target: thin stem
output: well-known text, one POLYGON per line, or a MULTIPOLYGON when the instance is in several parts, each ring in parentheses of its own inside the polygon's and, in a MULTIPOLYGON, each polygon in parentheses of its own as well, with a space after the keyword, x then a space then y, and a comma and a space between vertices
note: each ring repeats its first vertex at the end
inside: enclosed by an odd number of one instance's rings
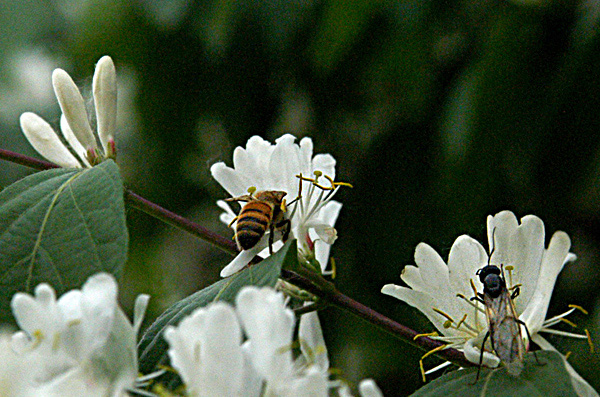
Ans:
POLYGON ((37 159, 18 153, 3 149, 0 149, 0 159, 6 160, 11 162, 29 167, 34 169, 41 170, 45 170, 55 168, 60 168, 59 166, 53 163, 37 159))
MULTIPOLYGON (((323 282, 310 279, 291 270, 282 269, 281 277, 285 280, 315 295, 333 305, 341 309, 349 312, 366 321, 399 338, 412 345, 427 351, 443 346, 445 343, 426 337, 422 337, 415 339, 417 332, 387 317, 362 304, 343 294, 334 287, 328 288, 323 288, 319 286, 323 282)), ((438 357, 442 358, 462 367, 471 367, 475 365, 468 361, 462 352, 452 348, 448 348, 435 353, 438 357)))
MULTIPOLYGON (((283 269, 281 275, 283 279, 311 293, 329 303, 339 308, 349 312, 375 325, 389 333, 415 346, 425 350, 432 350, 445 344, 427 337, 414 338, 418 333, 410 328, 398 323, 341 293, 336 289, 334 285, 321 277, 308 271, 299 270, 295 271, 283 269)), ((215 233, 138 195, 127 188, 124 193, 126 201, 133 207, 146 213, 166 223, 183 230, 204 240, 231 254, 235 255, 238 251, 234 242, 215 233)), ((45 170, 58 167, 57 165, 3 149, 0 149, 0 158, 38 170, 45 170)), ((435 353, 440 357, 462 367, 469 367, 474 365, 467 360, 461 352, 452 348, 448 348, 435 353)))
POLYGON ((205 228, 199 224, 172 212, 140 196, 127 188, 125 191, 125 199, 132 207, 137 209, 170 225, 178 228, 204 240, 227 252, 235 255, 239 252, 234 242, 230 239, 225 238, 218 234, 210 230, 205 228))

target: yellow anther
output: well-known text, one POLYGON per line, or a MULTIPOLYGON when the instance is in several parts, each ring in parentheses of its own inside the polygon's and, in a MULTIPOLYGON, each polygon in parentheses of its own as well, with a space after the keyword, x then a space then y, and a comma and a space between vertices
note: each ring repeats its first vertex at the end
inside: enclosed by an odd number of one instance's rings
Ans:
POLYGON ((570 304, 569 303, 568 307, 573 308, 579 310, 586 315, 588 315, 589 314, 587 310, 586 310, 582 307, 578 305, 570 304))
POLYGON ((565 318, 561 318, 560 321, 562 321, 570 325, 571 327, 576 328, 577 328, 577 325, 573 322, 565 318))
POLYGON ((452 326, 452 322, 451 320, 447 320, 443 323, 443 327, 446 329, 450 328, 452 326))
POLYGON ((591 338, 590 331, 589 333, 588 329, 584 329, 585 334, 586 333, 589 346, 590 346, 590 352, 593 353, 594 353, 594 346, 591 338))
POLYGON ((334 187, 326 187, 316 182, 318 181, 314 181, 313 184, 315 186, 323 190, 334 190, 334 187))
POLYGON ((238 216, 237 216, 232 219, 232 220, 228 225, 228 227, 230 227, 235 223, 238 218, 238 216))
POLYGON ((475 295, 476 297, 478 293, 475 285, 473 281, 473 279, 469 279, 471 287, 475 295))
POLYGON ((565 360, 568 360, 570 356, 572 353, 572 351, 568 351, 565 355, 565 360))
POLYGON ((413 340, 417 340, 418 338, 425 337, 439 336, 438 332, 436 331, 429 333, 424 333, 415 335, 413 338, 413 340))
POLYGON ((432 308, 432 310, 448 319, 452 324, 454 321, 452 317, 444 312, 436 308, 432 308))
POLYGON ((423 355, 419 361, 419 364, 423 382, 426 382, 425 370, 424 369, 423 360, 429 356, 436 353, 437 352, 446 348, 447 348, 447 345, 441 345, 429 351, 423 355))
POLYGON ((247 192, 251 195, 255 193, 257 189, 255 186, 252 186, 247 189, 247 192))
POLYGON ((461 326, 460 325, 464 323, 467 317, 467 315, 466 313, 458 323, 456 327, 457 329, 461 326))
POLYGON ((287 208, 286 201, 287 200, 283 199, 280 206, 281 211, 285 213, 286 211, 287 213, 287 208))
POLYGON ((343 186, 351 188, 353 188, 353 185, 349 183, 343 182, 334 182, 334 186, 343 186))
POLYGON ((336 272, 336 265, 334 257, 330 257, 331 268, 332 273, 331 274, 332 279, 335 279, 337 273, 336 272))

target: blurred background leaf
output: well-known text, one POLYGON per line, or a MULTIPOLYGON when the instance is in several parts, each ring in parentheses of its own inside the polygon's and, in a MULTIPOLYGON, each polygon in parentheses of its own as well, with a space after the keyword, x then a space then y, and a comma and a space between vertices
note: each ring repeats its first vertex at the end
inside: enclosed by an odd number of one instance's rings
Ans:
MULTIPOLYGON (((446 257, 454 239, 464 233, 484 241, 486 216, 508 208, 521 217, 532 212, 544 220, 548 236, 560 229, 570 234, 578 260, 565 268, 559 279, 548 315, 562 313, 570 303, 584 306, 591 315, 573 318, 597 340, 600 335, 598 255, 600 244, 600 85, 599 3, 587 0, 515 0, 426 2, 414 0, 267 0, 87 1, 57 0, 42 3, 1 1, 0 114, 3 147, 30 155, 34 153, 18 129, 18 115, 28 109, 58 124, 59 109, 49 84, 51 70, 57 66, 67 70, 84 89, 90 85, 94 62, 109 53, 118 65, 119 93, 118 163, 126 185, 146 197, 229 237, 232 232, 219 222, 215 201, 227 195, 209 176, 209 165, 221 160, 231 164, 232 150, 256 133, 271 140, 286 132, 313 137, 316 152, 330 152, 338 161, 338 179, 352 182, 355 188, 341 191, 338 198, 345 203, 337 225, 339 237, 332 251, 338 266, 337 285, 343 292, 422 332, 434 330, 415 309, 379 293, 383 284, 398 283, 402 267, 413 262, 414 247, 425 240, 446 257)), ((174 302, 217 281, 219 271, 229 260, 227 254, 133 210, 127 214, 131 237, 129 259, 122 284, 124 303, 130 306, 134 296, 142 292, 152 294, 150 320, 174 302)), ((422 353, 332 308, 321 316, 333 363, 352 384, 362 377, 374 377, 386 395, 409 394, 421 386, 417 361, 422 353)), ((551 342, 563 352, 572 351, 571 364, 598 389, 600 385, 600 361, 582 341, 551 337, 551 342)), ((31 171, 3 162, 0 182, 4 187, 31 171)), ((433 357, 425 361, 428 368, 438 363, 433 357)))

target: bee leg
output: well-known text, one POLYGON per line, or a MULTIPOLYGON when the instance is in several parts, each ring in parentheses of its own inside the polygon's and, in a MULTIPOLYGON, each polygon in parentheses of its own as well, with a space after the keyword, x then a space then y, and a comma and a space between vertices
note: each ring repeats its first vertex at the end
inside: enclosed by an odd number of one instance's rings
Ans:
POLYGON ((269 254, 272 255, 273 253, 273 248, 272 248, 274 241, 274 234, 275 228, 273 224, 271 222, 271 225, 269 227, 269 232, 270 230, 269 237, 269 254))
MULTIPOLYGON (((523 321, 519 319, 515 319, 515 321, 519 324, 524 326, 526 333, 528 337, 529 342, 531 342, 531 336, 527 326, 523 321)), ((531 352, 533 353, 535 358, 538 365, 544 365, 547 363, 544 363, 540 362, 535 350, 531 352)))
MULTIPOLYGON (((488 330, 485 335, 481 346, 481 350, 479 363, 476 377, 475 381, 472 385, 476 384, 479 378, 482 364, 483 361, 484 347, 487 340, 490 336, 490 332, 488 330)), ((493 340, 492 343, 493 345, 493 340)))
POLYGON ((288 240, 290 232, 291 232, 291 221, 288 219, 284 219, 276 226, 279 228, 283 228, 283 231, 282 240, 284 243, 288 240))

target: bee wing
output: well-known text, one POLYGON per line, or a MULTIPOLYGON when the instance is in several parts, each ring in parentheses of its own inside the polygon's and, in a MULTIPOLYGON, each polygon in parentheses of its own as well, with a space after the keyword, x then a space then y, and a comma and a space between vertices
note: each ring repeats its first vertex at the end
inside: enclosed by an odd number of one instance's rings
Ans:
MULTIPOLYGON (((484 299, 488 321, 491 341, 494 349, 499 358, 506 364, 518 362, 523 362, 524 347, 520 328, 512 300, 506 288, 496 299, 486 295, 484 299)), ((514 372, 521 372, 517 368, 518 364, 514 366, 514 372)))

